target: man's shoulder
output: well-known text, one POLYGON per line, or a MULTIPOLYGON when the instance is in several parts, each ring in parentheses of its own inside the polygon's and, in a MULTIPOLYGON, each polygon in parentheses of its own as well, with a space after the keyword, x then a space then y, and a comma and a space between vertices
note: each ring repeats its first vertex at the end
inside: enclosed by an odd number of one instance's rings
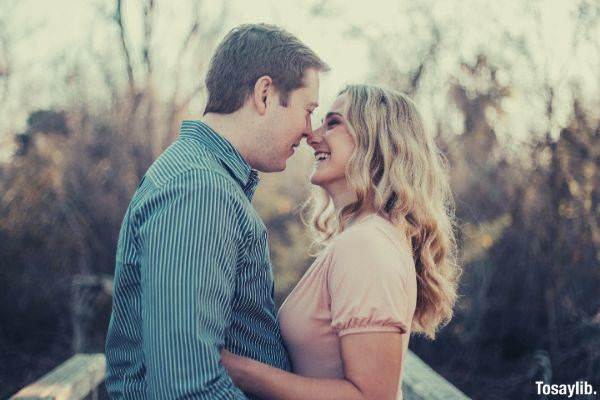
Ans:
MULTIPOLYGON (((135 210, 144 209, 154 206, 172 196, 177 192, 190 191, 200 194, 209 192, 220 193, 235 201, 235 203, 243 202, 243 193, 240 187, 223 166, 218 158, 211 153, 207 148, 193 141, 179 139, 166 149, 151 165, 146 172, 132 199, 130 206, 135 210)), ((206 196, 204 202, 209 203, 212 198, 218 196, 206 196)))
POLYGON ((152 164, 148 169, 144 178, 150 180, 155 187, 159 189, 163 187, 174 180, 187 178, 191 179, 195 177, 204 177, 203 182, 216 186, 223 185, 228 185, 235 182, 225 169, 218 158, 213 155, 208 148, 192 140, 185 140, 179 139, 166 149, 152 164))

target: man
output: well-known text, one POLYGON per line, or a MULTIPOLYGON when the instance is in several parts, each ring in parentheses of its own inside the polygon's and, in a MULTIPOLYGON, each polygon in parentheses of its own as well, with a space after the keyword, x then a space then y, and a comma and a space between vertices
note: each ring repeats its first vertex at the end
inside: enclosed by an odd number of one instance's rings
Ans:
POLYGON ((238 26, 228 34, 213 55, 206 79, 208 100, 202 121, 184 121, 178 139, 149 168, 132 199, 122 224, 117 253, 113 307, 106 343, 107 370, 106 387, 112 398, 199 399, 241 399, 246 397, 232 382, 220 362, 219 349, 224 346, 232 352, 259 360, 279 368, 289 370, 290 364, 279 333, 274 306, 274 287, 265 226, 251 205, 251 200, 258 181, 256 170, 267 172, 282 171, 300 140, 311 130, 310 115, 318 104, 319 72, 329 69, 316 54, 292 35, 276 27, 262 24, 238 26))

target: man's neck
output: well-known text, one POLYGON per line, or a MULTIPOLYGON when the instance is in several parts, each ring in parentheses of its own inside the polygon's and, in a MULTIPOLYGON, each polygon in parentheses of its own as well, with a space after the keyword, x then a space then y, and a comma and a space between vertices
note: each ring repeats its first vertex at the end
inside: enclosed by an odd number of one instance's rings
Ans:
POLYGON ((241 114, 241 110, 230 114, 225 114, 207 113, 200 120, 207 125, 221 136, 231 143, 235 149, 239 152, 246 162, 253 168, 251 157, 252 152, 250 142, 252 137, 253 127, 249 125, 248 121, 241 114))

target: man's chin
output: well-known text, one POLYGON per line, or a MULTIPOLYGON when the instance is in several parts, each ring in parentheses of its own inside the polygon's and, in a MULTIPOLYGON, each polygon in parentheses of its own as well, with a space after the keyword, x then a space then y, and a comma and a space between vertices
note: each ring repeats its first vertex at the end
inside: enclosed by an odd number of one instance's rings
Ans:
POLYGON ((286 168, 286 160, 282 161, 284 162, 278 163, 274 163, 267 166, 261 170, 259 171, 266 173, 283 172, 286 168))
POLYGON ((276 171, 279 172, 281 172, 285 170, 287 166, 287 159, 284 159, 277 167, 276 171))

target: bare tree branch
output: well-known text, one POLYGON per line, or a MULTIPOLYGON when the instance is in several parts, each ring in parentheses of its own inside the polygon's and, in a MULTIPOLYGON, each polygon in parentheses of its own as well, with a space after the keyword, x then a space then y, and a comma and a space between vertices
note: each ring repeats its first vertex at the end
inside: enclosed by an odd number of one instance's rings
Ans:
POLYGON ((145 66, 148 74, 147 79, 149 79, 152 72, 153 67, 151 57, 151 48, 150 50, 152 36, 153 26, 153 16, 155 4, 154 0, 149 0, 144 3, 143 12, 144 37, 142 50, 142 54, 145 66))
POLYGON ((171 103, 173 104, 179 96, 179 92, 181 77, 181 72, 184 56, 188 49, 193 38, 195 38, 199 32, 200 22, 200 2, 196 2, 194 5, 194 17, 190 27, 175 59, 176 63, 173 76, 174 80, 174 84, 173 93, 171 99, 171 103))
POLYGON ((115 9, 114 20, 118 25, 121 48, 125 58, 125 63, 128 79, 128 83, 130 92, 133 96, 135 93, 135 82, 130 52, 127 43, 125 30, 123 21, 122 10, 123 5, 121 0, 115 0, 115 9))
MULTIPOLYGON (((196 38, 201 37, 201 40, 196 47, 209 48, 213 46, 222 30, 227 17, 229 8, 226 4, 222 5, 218 16, 210 26, 202 31, 201 26, 201 13, 200 13, 202 2, 199 1, 194 3, 193 20, 182 44, 178 52, 174 75, 174 87, 171 98, 169 115, 167 119, 167 131, 170 135, 176 128, 175 125, 180 114, 188 107, 192 100, 201 93, 204 88, 204 84, 201 80, 184 98, 180 100, 181 72, 186 53, 189 51, 196 38)), ((198 66, 199 72, 203 74, 208 58, 202 58, 198 66)))

